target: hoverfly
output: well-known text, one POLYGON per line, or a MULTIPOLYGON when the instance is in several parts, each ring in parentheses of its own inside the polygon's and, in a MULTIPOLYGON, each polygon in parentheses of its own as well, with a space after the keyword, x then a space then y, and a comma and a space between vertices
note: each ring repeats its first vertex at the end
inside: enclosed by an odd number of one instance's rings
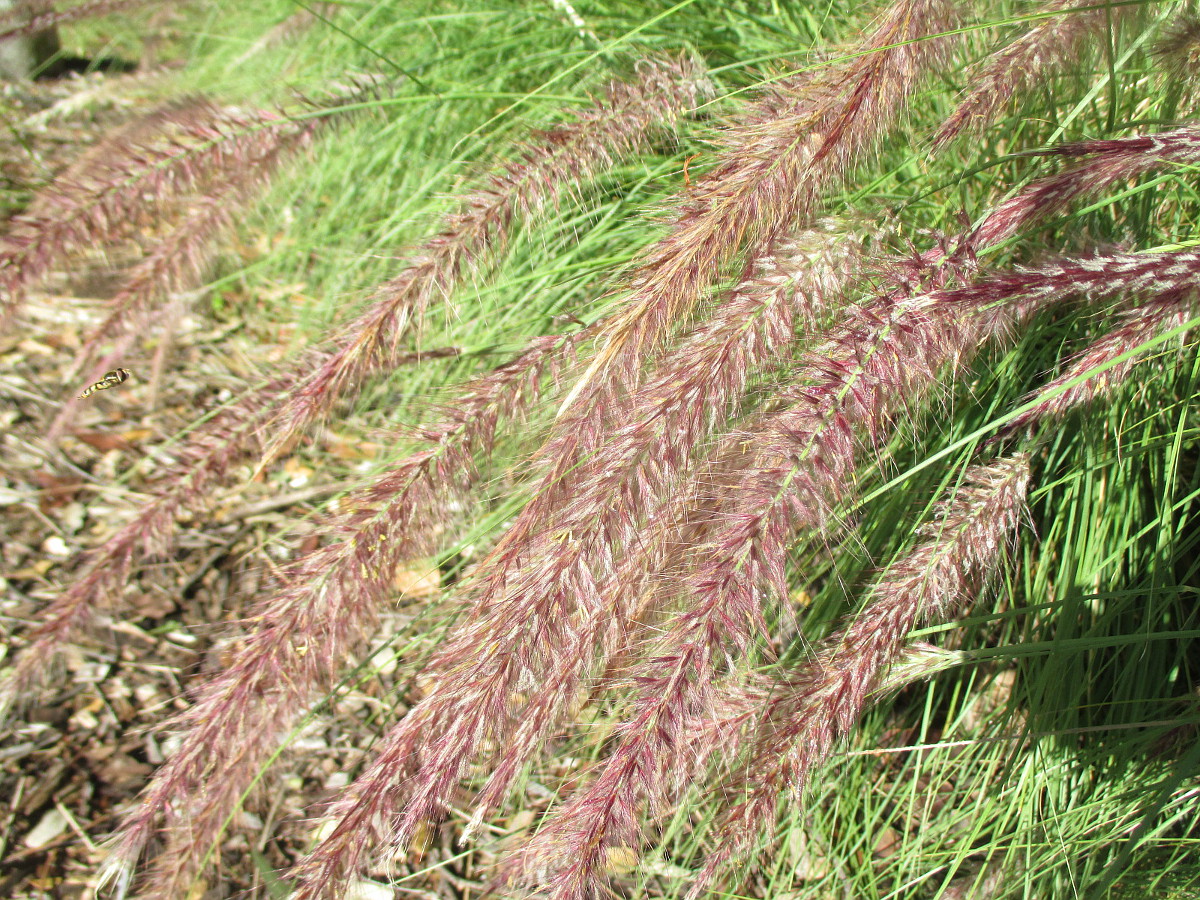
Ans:
POLYGON ((130 371, 124 368, 116 368, 118 369, 105 373, 102 379, 92 384, 79 395, 79 399, 83 399, 97 391, 107 389, 122 383, 128 379, 131 375, 130 371))

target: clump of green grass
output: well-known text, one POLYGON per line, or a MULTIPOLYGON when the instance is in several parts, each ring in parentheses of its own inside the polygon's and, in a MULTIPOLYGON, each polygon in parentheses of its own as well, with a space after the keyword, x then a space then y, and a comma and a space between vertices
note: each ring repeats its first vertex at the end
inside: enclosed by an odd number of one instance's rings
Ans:
MULTIPOLYGON (((301 325, 312 343, 185 436, 150 505, 96 549, 31 630, 3 686, 10 709, 44 683, 52 660, 104 614, 121 616, 121 587, 152 557, 170 555, 218 485, 297 453, 321 464, 314 438, 332 421, 392 430, 395 454, 329 511, 323 541, 294 555, 278 589, 258 595, 240 654, 198 686, 171 724, 182 738, 116 831, 102 879, 146 896, 183 897, 211 875, 237 811, 271 780, 281 748, 364 662, 394 596, 394 571, 418 556, 462 563, 426 612, 437 637, 400 660, 420 683, 349 784, 325 804, 311 844, 282 877, 300 898, 337 897, 436 826, 471 844, 492 888, 574 900, 618 889, 646 895, 1094 896, 1126 883, 1192 876, 1197 780, 1195 669, 1196 346, 1200 253, 1193 249, 1200 134, 1189 107, 1195 28, 1183 7, 1069 3, 983 10, 939 0, 895 0, 858 19, 782 2, 768 15, 732 7, 555 3, 509 10, 473 5, 257 6, 205 31, 176 87, 231 101, 170 105, 112 138, 119 165, 87 158, 61 175, 12 226, 0 262, 6 314, 15 321, 30 284, 91 241, 117 242, 136 224, 132 201, 148 192, 177 230, 148 251, 87 350, 109 367, 131 352, 154 303, 189 284, 250 298, 302 282, 307 305, 259 309, 255 316, 301 325), (236 232, 241 213, 282 247, 241 270, 218 257, 216 235, 236 232)), ((434 863, 480 890, 449 852, 434 863)))

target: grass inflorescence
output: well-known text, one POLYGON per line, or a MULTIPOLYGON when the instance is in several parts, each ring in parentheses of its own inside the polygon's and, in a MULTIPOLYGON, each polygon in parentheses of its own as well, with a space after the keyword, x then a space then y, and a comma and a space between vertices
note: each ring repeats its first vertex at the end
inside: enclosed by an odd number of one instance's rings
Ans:
MULTIPOLYGON (((153 750, 105 814, 76 807, 78 881, 120 895, 163 898, 280 894, 308 900, 406 890, 584 899, 608 896, 1094 896, 1195 882, 1197 759, 1197 361, 1200 285, 1196 20, 1185 4, 880 2, 875 8, 614 3, 294 5, 280 1, 251 6, 96 2, 28 11, 27 28, 91 26, 152 8, 181 65, 81 79, 78 91, 12 126, 14 170, 27 173, 0 238, 0 322, 13 369, 4 501, 15 510, 3 583, 9 591, 0 711, 21 792, 30 776, 39 708, 109 736, 118 757, 141 728, 153 750), (41 165, 34 125, 89 109, 85 93, 123 97, 75 154, 41 165), (212 648, 181 664, 123 644, 132 635, 212 648), (73 389, 121 365, 136 374, 102 397, 73 389), (105 272, 104 309, 83 300, 77 270, 105 272), (25 358, 62 356, 65 388, 25 358), (55 563, 27 564, 33 533, 55 563), (104 660, 102 676, 83 679, 81 659, 104 660)), ((9 829, 46 810, 14 803, 9 829)))

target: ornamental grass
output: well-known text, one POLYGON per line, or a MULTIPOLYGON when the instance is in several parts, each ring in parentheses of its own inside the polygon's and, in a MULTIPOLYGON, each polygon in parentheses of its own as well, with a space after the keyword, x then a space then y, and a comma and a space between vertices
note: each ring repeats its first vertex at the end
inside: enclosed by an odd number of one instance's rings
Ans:
POLYGON ((81 75, 15 122, 0 262, 6 441, 0 754, 14 801, 1 844, 14 896, 36 897, 56 863, 58 885, 118 898, 518 896, 823 898, 1188 895, 1200 881, 1197 740, 1197 383, 1200 27, 1187 4, 889 2, 858 9, 806 4, 410 3, 291 5, 84 2, 11 14, 1 33, 169 34, 134 73, 81 75), (38 769, 76 746, 84 780, 35 790, 38 769), (37 157, 51 122, 73 122, 86 135, 69 152, 37 157))

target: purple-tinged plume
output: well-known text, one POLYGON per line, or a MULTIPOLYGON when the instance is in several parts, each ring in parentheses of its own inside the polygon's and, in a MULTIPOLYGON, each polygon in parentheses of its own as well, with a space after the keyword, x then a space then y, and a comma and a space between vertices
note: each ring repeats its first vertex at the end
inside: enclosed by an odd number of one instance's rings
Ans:
POLYGON ((284 378, 254 392, 252 401, 243 400, 216 415, 180 455, 174 471, 165 477, 167 487, 131 521, 101 546, 87 554, 82 576, 40 613, 41 624, 31 632, 12 670, 0 682, 0 719, 18 702, 28 702, 48 677, 50 669, 65 645, 83 632, 101 610, 118 607, 135 557, 160 557, 172 546, 176 514, 206 503, 213 485, 223 479, 233 461, 242 455, 242 448, 260 423, 263 410, 288 384, 284 378))
POLYGON ((844 322, 814 354, 794 382, 792 407, 765 416, 726 442, 708 469, 696 478, 682 520, 650 543, 691 548, 683 563, 653 580, 649 607, 676 611, 633 675, 640 694, 630 717, 615 731, 619 740, 592 782, 563 805, 514 861, 513 877, 549 871, 548 891, 558 897, 577 897, 589 893, 612 848, 640 845, 640 820, 663 809, 672 784, 688 777, 684 723, 713 703, 712 684, 725 660, 742 656, 764 636, 762 597, 786 595, 785 554, 798 533, 829 535, 840 526, 837 508, 851 490, 859 443, 879 448, 890 433, 889 422, 941 383, 947 369, 960 372, 983 343, 1004 335, 1016 323, 1049 304, 1071 298, 1146 293, 1157 286, 1171 295, 1200 278, 1200 254, 1180 253, 1057 261, 1034 270, 995 276, 961 288, 945 289, 913 298, 884 297, 848 312, 844 322))
POLYGON ((203 687, 196 702, 173 723, 187 730, 183 742, 169 760, 156 772, 137 809, 122 824, 106 869, 107 877, 126 885, 142 848, 161 826, 167 833, 166 849, 159 853, 141 896, 167 899, 186 895, 223 826, 281 739, 321 692, 331 690, 348 656, 358 650, 375 625, 398 563, 434 552, 457 504, 468 504, 476 476, 474 456, 492 449, 499 421, 535 405, 545 375, 555 375, 565 356, 590 333, 583 331, 565 338, 539 337, 520 357, 467 385, 440 423, 420 431, 423 446, 366 488, 346 499, 347 514, 335 526, 341 538, 292 564, 284 581, 294 586, 262 603, 251 618, 259 626, 230 666, 203 687))
POLYGON ((640 846, 641 821, 658 814, 669 801, 674 785, 689 778, 686 723, 693 717, 706 715, 715 697, 713 685, 725 661, 746 655, 766 634, 761 600, 768 591, 786 596, 784 564, 787 549, 798 531, 829 535, 838 525, 834 507, 850 488, 860 442, 877 447, 891 417, 937 385, 947 364, 964 364, 982 341, 1002 330, 1010 314, 966 304, 917 311, 913 301, 885 297, 850 311, 796 379, 795 405, 727 438, 712 465, 694 479, 691 494, 695 501, 677 527, 690 538, 664 537, 662 543, 690 548, 684 561, 651 581, 649 608, 674 611, 629 677, 639 688, 631 714, 615 731, 616 744, 591 783, 574 794, 512 860, 511 876, 524 880, 547 872, 542 888, 557 899, 591 896, 609 853, 619 847, 640 846), (706 500, 715 495, 724 502, 709 522, 701 521, 706 500), (693 541, 698 532, 708 540, 693 541))
POLYGON ((796 673, 773 687, 759 711, 747 754, 730 784, 729 796, 742 797, 717 823, 713 832, 722 836, 689 891, 687 900, 697 900, 721 871, 750 848, 759 834, 774 823, 779 800, 786 787, 800 794, 814 768, 826 760, 835 739, 853 729, 871 694, 903 651, 913 628, 955 619, 975 597, 984 583, 996 574, 1004 546, 1013 538, 1024 513, 1029 472, 1028 458, 1022 454, 968 470, 961 485, 936 519, 922 527, 919 546, 884 571, 865 605, 846 626, 826 640, 796 673))
MULTIPOLYGON (((520 603, 538 615, 558 616, 571 609, 578 620, 558 644, 549 645, 538 630, 525 631, 533 645, 553 646, 542 659, 530 658, 525 663, 540 687, 530 695, 515 731, 497 735, 502 751, 472 816, 472 827, 500 805, 522 766, 528 763, 583 685, 589 670, 606 666, 630 620, 632 593, 593 586, 613 578, 622 548, 636 546, 645 521, 658 513, 660 501, 687 475, 695 448, 721 427, 755 373, 790 356, 796 341, 830 309, 855 278, 862 246, 842 230, 803 232, 753 262, 751 274, 722 301, 712 315, 663 359, 660 369, 611 418, 611 432, 566 480, 541 483, 511 530, 527 538, 496 552, 480 590, 488 602, 520 603), (597 601, 579 605, 581 595, 597 601), (564 546, 561 535, 573 536, 564 546)), ((486 643, 486 630, 471 638, 486 643)))
MULTIPOLYGON (((611 554, 630 525, 604 526, 599 543, 583 524, 598 525, 589 505, 572 493, 550 505, 543 518, 520 516, 484 570, 483 579, 499 578, 473 627, 432 665, 444 687, 413 711, 386 740, 384 751, 334 810, 341 823, 300 872, 312 885, 336 883, 360 863, 364 834, 403 838, 419 820, 436 815, 484 736, 499 735, 510 745, 481 801, 484 809, 497 803, 517 770, 571 701, 598 646, 605 657, 616 638, 603 625, 613 608, 599 599, 630 594, 625 584, 599 586, 591 569, 558 563, 585 557, 601 573, 612 570, 611 554), (535 693, 515 714, 505 698, 525 679, 540 683, 558 699, 535 693), (531 617, 526 606, 515 598, 546 597, 547 613, 531 617), (501 557, 510 551, 523 563, 502 578, 501 557), (425 741, 436 741, 437 752, 423 753, 425 741), (393 825, 384 824, 401 808, 404 815, 393 825), (575 543, 594 548, 578 554, 575 543)), ((1115 285, 1088 276, 1089 261, 1069 261, 1026 272, 1013 273, 907 300, 897 296, 858 310, 817 355, 802 383, 799 417, 737 438, 710 473, 696 480, 700 499, 728 487, 734 511, 702 527, 694 519, 703 503, 689 507, 678 526, 652 524, 672 536, 662 539, 637 535, 637 546, 690 546, 696 534, 717 534, 694 559, 736 560, 746 552, 746 534, 720 534, 721 527, 739 529, 799 488, 811 501, 797 519, 758 520, 763 540, 773 548, 759 559, 767 583, 782 584, 782 554, 795 527, 824 528, 854 461, 844 455, 860 429, 874 445, 894 411, 939 382, 944 365, 964 366, 981 342, 1003 333, 1012 322, 1064 296, 1116 294, 1143 280, 1140 273, 1125 268, 1133 281, 1115 285), (796 450, 755 447, 756 440, 792 442, 813 434, 811 471, 792 471, 796 450), (762 493, 739 496, 761 478, 762 493)), ((566 476, 584 499, 608 470, 621 472, 635 456, 622 452, 622 426, 609 420, 611 443, 583 432, 575 450, 561 456, 582 461, 542 485, 553 494, 556 478, 566 476), (595 446, 594 454, 577 454, 578 446, 595 446)), ((996 241, 1094 187, 1097 179, 1085 179, 1073 188, 1019 197, 995 221, 986 220, 979 232, 996 241)), ((669 377, 679 367, 665 364, 662 381, 649 380, 644 393, 665 403, 656 414, 653 402, 628 423, 659 420, 671 407, 709 408, 671 391, 688 389, 689 380, 669 377)), ((638 485, 638 496, 653 495, 661 486, 652 464, 637 462, 637 477, 626 476, 607 497, 619 508, 638 485)), ((693 587, 719 598, 730 585, 719 578, 699 578, 693 587)), ((726 626, 739 616, 718 603, 712 610, 726 626)), ((741 620, 752 623, 761 616, 753 602, 741 620)), ((685 419, 661 419, 664 432, 685 419)), ((696 352, 685 341, 679 353, 696 352)), ((669 443, 658 450, 670 459, 669 443)))
POLYGON ((1194 322, 1200 307, 1200 271, 1194 263, 1189 267, 1191 282, 1175 291, 1168 288, 1153 300, 1123 313, 1119 325, 1092 343, 1072 359, 1062 373, 1032 394, 1027 400, 1036 404, 1005 424, 1001 437, 1060 417, 1079 407, 1114 391, 1126 382, 1146 351, 1144 347, 1158 335, 1194 322))
POLYGON ((366 847, 364 823, 380 823, 404 810, 396 825, 383 831, 389 841, 403 840, 422 819, 440 816, 445 799, 486 736, 508 748, 479 804, 482 810, 499 803, 513 778, 563 712, 587 672, 597 633, 621 620, 608 615, 610 598, 597 595, 595 568, 603 572, 615 547, 630 539, 646 507, 686 464, 690 451, 740 395, 750 374, 791 345, 796 324, 810 319, 834 300, 855 264, 857 248, 836 230, 799 236, 758 261, 751 276, 665 362, 661 376, 647 383, 616 416, 608 442, 594 431, 577 437, 598 450, 563 482, 561 474, 551 471, 483 567, 485 573, 472 590, 479 611, 426 667, 437 674, 434 691, 388 734, 378 757, 331 812, 341 822, 300 871, 312 885, 342 878, 354 869, 366 847), (513 711, 508 698, 524 684, 538 684, 525 709, 513 711), (438 748, 426 755, 414 748, 431 742, 438 748))
POLYGON ((1187 126, 1170 131, 1115 139, 1081 141, 1031 153, 1026 155, 1074 158, 1086 158, 1056 174, 1036 181, 993 210, 970 236, 969 243, 974 248, 982 248, 1009 238, 1038 219, 1044 219, 1063 210, 1070 203, 1078 201, 1153 170, 1172 166, 1193 167, 1200 164, 1200 127, 1187 126))
POLYGON ((935 137, 935 145, 942 145, 964 132, 977 132, 987 127, 1012 97, 1051 74, 1061 71, 1067 61, 1077 58, 1097 35, 1122 17, 1130 14, 1131 5, 1098 3, 1093 0, 1052 0, 1042 9, 1040 22, 987 58, 968 79, 970 89, 935 137))
MULTIPOLYGON (((228 172, 208 186, 205 195, 188 202, 177 225, 157 242, 150 253, 132 268, 118 292, 109 302, 110 312, 79 349, 68 380, 89 383, 124 360, 128 351, 154 317, 155 304, 198 283, 218 250, 220 237, 235 229, 238 212, 245 209, 274 172, 282 159, 312 138, 313 127, 278 133, 279 141, 241 168, 228 172), (73 374, 95 358, 104 346, 106 353, 91 366, 90 374, 76 380, 73 374)), ((79 401, 73 396, 64 403, 48 432, 51 441, 61 434, 77 413, 79 401)), ((309 119, 310 126, 321 120, 309 119)))
POLYGON ((630 280, 631 295, 604 335, 604 346, 564 402, 560 417, 564 431, 579 427, 593 405, 608 405, 615 386, 635 387, 643 367, 671 330, 693 310, 739 252, 755 253, 810 218, 821 197, 893 125, 922 79, 944 59, 955 40, 937 36, 949 30, 956 19, 954 4, 940 0, 900 0, 887 9, 850 59, 813 77, 809 72, 777 83, 717 139, 724 150, 715 168, 691 186, 668 235, 652 248, 630 280))
POLYGON ((464 198, 461 210, 447 217, 440 232, 410 251, 404 271, 378 289, 371 305, 337 340, 338 349, 294 390, 272 427, 264 458, 270 460, 366 375, 389 367, 403 337, 433 303, 447 300, 464 277, 478 273, 506 247, 519 216, 527 217, 556 200, 564 187, 596 174, 645 144, 656 133, 693 108, 708 89, 704 75, 693 61, 643 62, 632 80, 610 84, 604 102, 575 112, 576 120, 536 135, 506 167, 464 198))
POLYGON ((73 169, 68 178, 53 183, 36 198, 27 213, 13 217, 0 243, 0 326, 6 325, 18 309, 29 284, 45 275, 69 253, 85 247, 110 244, 131 235, 139 225, 166 210, 181 196, 203 188, 212 180, 261 160, 283 137, 313 128, 312 121, 291 121, 276 111, 240 112, 197 103, 167 120, 171 130, 144 143, 129 144, 121 156, 106 161, 94 169, 73 169))

